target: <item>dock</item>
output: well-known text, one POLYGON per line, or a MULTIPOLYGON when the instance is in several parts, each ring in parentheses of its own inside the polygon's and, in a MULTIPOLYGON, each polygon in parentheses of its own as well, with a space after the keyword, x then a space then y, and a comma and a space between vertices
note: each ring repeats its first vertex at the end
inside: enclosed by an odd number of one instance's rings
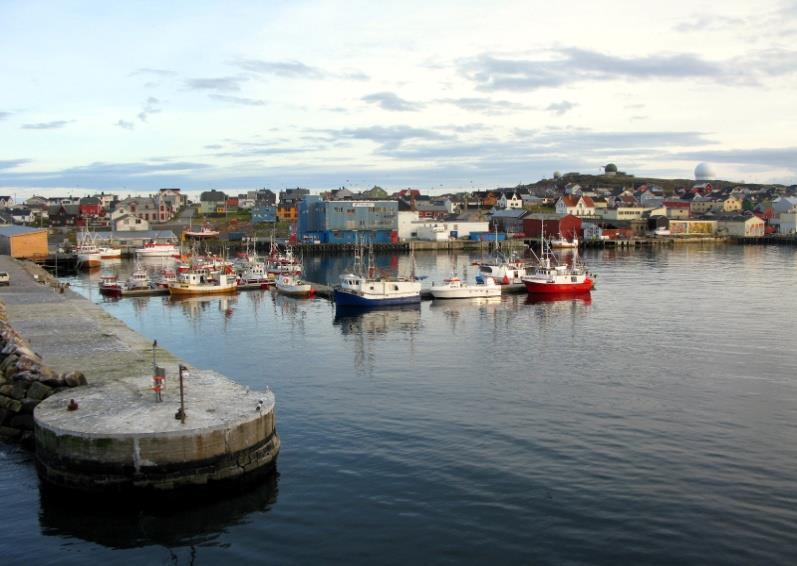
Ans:
POLYGON ((49 366, 61 371, 81 371, 89 384, 49 396, 36 406, 33 416, 37 468, 44 483, 64 490, 98 494, 132 494, 145 497, 151 494, 180 496, 193 490, 232 485, 272 472, 281 446, 275 423, 275 397, 271 391, 252 391, 215 372, 193 367, 161 348, 154 348, 156 360, 166 377, 160 403, 153 389, 153 340, 141 336, 85 298, 61 286, 50 286, 47 271, 31 263, 26 265, 0 255, 0 270, 10 272, 11 284, 0 291, 0 298, 5 304, 9 323, 24 337, 49 366), (174 418, 180 405, 179 373, 183 374, 184 419, 174 418))

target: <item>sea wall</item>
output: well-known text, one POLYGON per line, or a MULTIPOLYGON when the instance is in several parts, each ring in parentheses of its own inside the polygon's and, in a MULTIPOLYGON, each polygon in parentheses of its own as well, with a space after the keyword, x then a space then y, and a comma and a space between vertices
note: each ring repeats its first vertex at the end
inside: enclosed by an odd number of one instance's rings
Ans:
POLYGON ((59 373, 44 363, 40 355, 34 352, 29 342, 9 324, 5 303, 0 300, 0 439, 18 441, 30 447, 32 446, 34 423, 33 414, 35 407, 45 399, 60 391, 86 384, 86 379, 82 372, 74 371, 59 373))

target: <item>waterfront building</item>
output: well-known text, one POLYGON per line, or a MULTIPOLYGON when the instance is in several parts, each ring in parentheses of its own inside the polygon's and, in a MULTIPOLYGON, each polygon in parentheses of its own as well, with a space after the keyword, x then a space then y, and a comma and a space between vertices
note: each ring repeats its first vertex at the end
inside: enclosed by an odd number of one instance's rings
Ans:
POLYGON ((315 195, 309 195, 298 204, 298 236, 303 239, 308 237, 323 243, 353 243, 360 236, 366 235, 366 240, 373 243, 389 243, 398 240, 398 201, 391 200, 371 201, 325 201, 315 195))
POLYGON ((131 248, 141 247, 148 243, 152 242, 160 244, 178 244, 178 237, 170 230, 135 230, 131 231, 96 232, 94 235, 97 243, 104 243, 131 248))
POLYGON ((791 235, 797 234, 797 208, 793 208, 788 211, 779 213, 777 216, 778 234, 791 235))
POLYGON ((419 213, 415 210, 404 200, 398 200, 397 229, 398 239, 402 241, 408 240, 417 237, 416 224, 420 219, 419 213))
POLYGON ((0 227, 0 254, 4 255, 8 255, 14 258, 31 258, 44 257, 48 255, 48 230, 44 229, 21 226, 4 225, 0 227))
POLYGON ((124 215, 130 215, 151 222, 158 222, 161 216, 155 199, 150 197, 129 197, 117 202, 114 209, 111 213, 111 222, 124 215))
POLYGON ((719 234, 744 237, 760 237, 764 236, 766 223, 764 220, 756 216, 752 216, 734 215, 735 216, 720 217, 717 221, 717 230, 719 234))
POLYGON ((670 231, 672 236, 687 236, 691 235, 708 236, 715 235, 717 231, 717 220, 701 218, 697 219, 670 219, 670 231))
POLYGON ((523 232, 523 218, 529 215, 529 212, 522 208, 520 209, 514 209, 498 210, 493 213, 490 218, 490 230, 508 233, 519 233, 523 232))
POLYGON ((412 228, 411 237, 418 240, 435 241, 445 241, 450 239, 469 238, 472 233, 480 233, 489 232, 489 223, 486 221, 473 221, 453 216, 445 220, 437 220, 421 219, 412 224, 412 228))
MULTIPOLYGON (((539 238, 544 229, 545 237, 558 237, 561 233, 561 236, 567 239, 571 239, 581 236, 582 230, 582 222, 581 218, 571 214, 560 216, 556 214, 534 214, 526 216, 523 220, 523 232, 526 238, 530 239, 539 238)), ((592 235, 596 234, 593 230, 592 235)))
POLYGON ((722 201, 722 211, 726 213, 738 212, 742 210, 743 206, 743 199, 735 195, 732 195, 722 201))

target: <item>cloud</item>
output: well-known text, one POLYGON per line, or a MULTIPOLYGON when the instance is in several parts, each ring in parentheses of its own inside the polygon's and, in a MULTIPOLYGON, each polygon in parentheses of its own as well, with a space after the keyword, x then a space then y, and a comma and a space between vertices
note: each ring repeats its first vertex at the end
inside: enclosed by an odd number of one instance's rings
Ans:
POLYGON ((734 76, 726 64, 708 61, 692 54, 668 54, 626 58, 607 55, 599 52, 575 48, 560 48, 545 52, 547 58, 531 59, 510 59, 486 54, 459 62, 459 71, 476 84, 476 88, 483 91, 529 91, 547 87, 556 87, 575 82, 588 80, 645 79, 690 79, 705 78, 730 80, 734 76))
POLYGON ((247 80, 246 77, 236 76, 238 77, 229 76, 227 77, 201 78, 185 79, 184 83, 187 88, 193 90, 212 90, 229 92, 230 91, 239 91, 241 82, 247 80))
POLYGON ((134 123, 121 119, 116 122, 115 126, 125 129, 130 130, 134 129, 134 123))
POLYGON ((431 130, 400 125, 398 126, 375 126, 334 130, 325 130, 332 140, 340 138, 371 141, 379 144, 384 148, 396 148, 407 140, 441 140, 452 139, 452 136, 431 130))
POLYGON ((577 106, 577 104, 565 100, 555 103, 551 103, 545 110, 560 116, 563 115, 572 109, 577 106))
POLYGON ((396 111, 400 112, 413 111, 418 111, 424 106, 419 103, 414 103, 401 98, 393 92, 377 92, 362 97, 362 100, 369 103, 376 104, 383 109, 389 111, 396 111))
POLYGON ((0 112, 0 120, 3 120, 11 116, 11 113, 9 112, 0 112))
POLYGON ((143 122, 147 122, 148 116, 152 114, 158 113, 162 110, 156 106, 161 102, 157 98, 153 97, 149 97, 146 101, 143 109, 138 115, 139 120, 143 122))
POLYGON ((12 169, 17 167, 23 164, 28 163, 32 160, 26 159, 14 159, 10 160, 0 160, 0 170, 5 169, 12 169))
POLYGON ((24 124, 20 127, 23 129, 43 130, 50 129, 58 129, 63 127, 72 122, 74 120, 60 120, 56 121, 24 124))
POLYGON ((228 95, 214 94, 216 93, 207 95, 212 99, 223 102, 227 102, 233 104, 252 106, 262 106, 266 105, 266 101, 259 99, 254 99, 228 95))
POLYGON ((464 110, 478 112, 490 115, 506 114, 531 109, 529 106, 514 102, 503 100, 497 100, 484 97, 464 97, 462 98, 454 98, 438 99, 437 102, 456 106, 464 110))
POLYGON ((797 170, 797 147, 784 147, 782 148, 762 148, 719 150, 697 150, 671 154, 670 158, 683 160, 717 162, 752 165, 765 165, 773 167, 782 167, 793 171, 797 170))
POLYGON ((223 145, 219 144, 208 144, 204 146, 205 149, 214 150, 222 149, 223 147, 223 145))
POLYGON ((737 18, 721 16, 714 14, 702 14, 693 16, 688 20, 681 22, 673 27, 674 31, 686 33, 695 32, 719 31, 731 28, 745 25, 746 21, 741 18, 737 18))
POLYGON ((288 61, 269 61, 254 59, 243 59, 235 62, 236 65, 247 71, 260 74, 268 74, 288 78, 296 78, 319 79, 324 78, 325 74, 322 70, 307 65, 299 61, 294 60, 288 61))

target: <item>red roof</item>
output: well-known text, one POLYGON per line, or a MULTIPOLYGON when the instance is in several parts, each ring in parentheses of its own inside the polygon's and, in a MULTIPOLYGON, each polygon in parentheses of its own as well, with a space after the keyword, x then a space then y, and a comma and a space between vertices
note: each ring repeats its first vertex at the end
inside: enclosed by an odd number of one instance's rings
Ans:
POLYGON ((578 197, 570 195, 566 195, 562 197, 566 206, 569 207, 576 207, 582 198, 586 207, 594 207, 595 205, 592 198, 586 196, 578 197))

